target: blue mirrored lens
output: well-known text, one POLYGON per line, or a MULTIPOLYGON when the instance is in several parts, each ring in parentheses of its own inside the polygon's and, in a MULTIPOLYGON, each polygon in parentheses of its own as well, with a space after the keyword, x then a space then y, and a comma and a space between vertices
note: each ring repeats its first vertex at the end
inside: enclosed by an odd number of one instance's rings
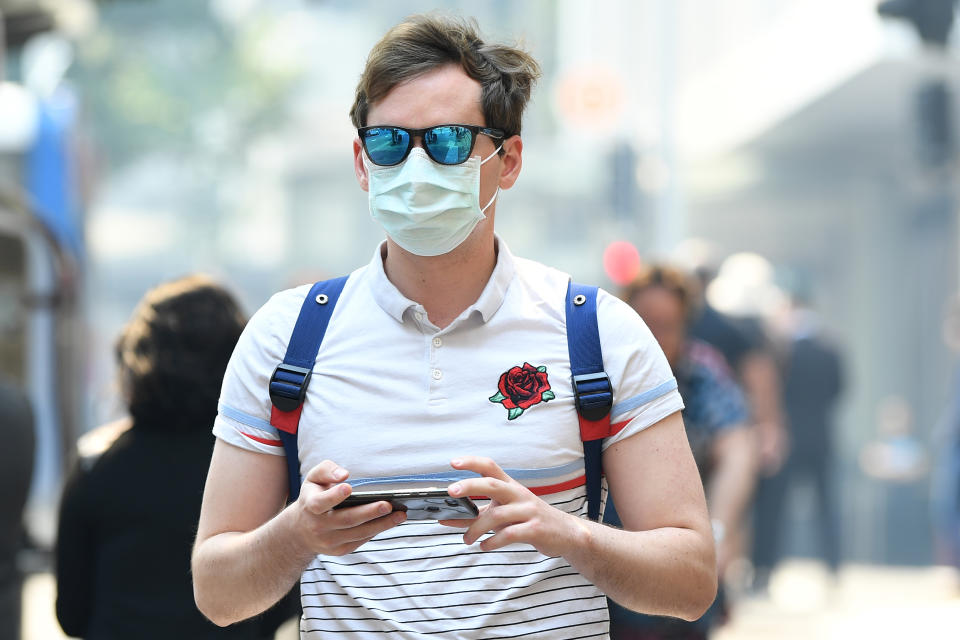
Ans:
POLYGON ((367 130, 364 134, 364 146, 371 161, 376 164, 387 166, 397 164, 404 156, 410 144, 410 137, 408 133, 400 129, 389 127, 379 127, 367 130))
POLYGON ((471 131, 463 127, 446 125, 432 128, 425 132, 423 139, 423 144, 431 158, 441 164, 458 164, 467 160, 472 149, 473 143, 473 135, 471 131))

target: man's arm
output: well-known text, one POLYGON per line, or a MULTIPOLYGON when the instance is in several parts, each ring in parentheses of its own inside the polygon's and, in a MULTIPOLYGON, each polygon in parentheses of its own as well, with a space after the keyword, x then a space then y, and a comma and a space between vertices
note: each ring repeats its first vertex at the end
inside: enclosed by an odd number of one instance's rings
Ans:
POLYGON ((755 427, 758 444, 758 468, 766 476, 775 475, 781 468, 789 453, 790 443, 780 401, 781 395, 780 376, 774 358, 762 350, 755 350, 744 357, 741 367, 741 377, 755 427))
MULTIPOLYGON (((488 530, 496 533, 479 545, 486 551, 514 543, 529 543, 548 556, 563 556, 572 566, 614 600, 628 608, 650 614, 675 616, 690 620, 698 619, 714 600, 717 584, 714 549, 703 491, 679 411, 656 424, 607 448, 602 462, 625 529, 620 530, 583 519, 550 506, 507 475, 489 459, 466 457, 453 461, 453 467, 478 472, 485 477, 462 480, 450 486, 451 495, 487 495, 493 500, 470 526, 463 539, 470 545, 488 530)), ((444 521, 454 527, 457 521, 444 521)))
POLYGON ((197 537, 192 558, 195 601, 200 611, 216 624, 225 626, 261 613, 287 593, 316 554, 343 555, 354 550, 377 534, 403 521, 405 513, 390 514, 390 504, 383 502, 335 511, 331 509, 350 494, 350 486, 343 483, 349 473, 332 462, 324 461, 307 472, 298 500, 283 509, 287 491, 286 463, 283 457, 248 451, 217 439, 205 488, 197 537))

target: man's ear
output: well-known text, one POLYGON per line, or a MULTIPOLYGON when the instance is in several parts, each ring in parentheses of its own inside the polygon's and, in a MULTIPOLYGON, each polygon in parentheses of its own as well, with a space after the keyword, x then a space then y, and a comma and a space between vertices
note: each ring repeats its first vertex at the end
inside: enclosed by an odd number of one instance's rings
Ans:
POLYGON ((361 188, 365 191, 369 191, 369 176, 363 162, 363 148, 358 137, 353 140, 354 167, 356 177, 361 188))
POLYGON ((522 166, 522 153, 523 145, 522 140, 519 135, 514 135, 504 141, 500 161, 501 169, 498 184, 501 189, 505 190, 511 188, 519 176, 522 166))

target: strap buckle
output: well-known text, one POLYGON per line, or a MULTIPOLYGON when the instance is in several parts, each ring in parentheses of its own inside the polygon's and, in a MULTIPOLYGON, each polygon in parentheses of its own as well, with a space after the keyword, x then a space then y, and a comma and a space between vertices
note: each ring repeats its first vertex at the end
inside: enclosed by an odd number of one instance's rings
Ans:
POLYGON ((312 369, 281 363, 276 368, 271 377, 269 385, 269 395, 272 403, 278 410, 286 412, 294 411, 303 403, 312 373, 312 369))
POLYGON ((590 421, 597 421, 607 417, 612 407, 613 394, 611 382, 606 372, 599 372, 576 375, 572 376, 573 390, 577 409, 581 416, 590 421))

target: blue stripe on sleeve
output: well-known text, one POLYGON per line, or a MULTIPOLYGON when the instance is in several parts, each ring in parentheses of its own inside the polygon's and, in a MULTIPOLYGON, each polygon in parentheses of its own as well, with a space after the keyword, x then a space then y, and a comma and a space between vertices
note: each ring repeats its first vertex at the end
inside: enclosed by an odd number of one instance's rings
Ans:
POLYGON ((225 417, 241 423, 267 432, 271 434, 279 440, 279 431, 267 421, 247 414, 222 403, 218 405, 218 413, 225 417))
POLYGON ((611 410, 611 418, 615 417, 630 411, 659 398, 678 388, 677 382, 675 378, 671 379, 655 387, 621 402, 614 404, 611 410))

